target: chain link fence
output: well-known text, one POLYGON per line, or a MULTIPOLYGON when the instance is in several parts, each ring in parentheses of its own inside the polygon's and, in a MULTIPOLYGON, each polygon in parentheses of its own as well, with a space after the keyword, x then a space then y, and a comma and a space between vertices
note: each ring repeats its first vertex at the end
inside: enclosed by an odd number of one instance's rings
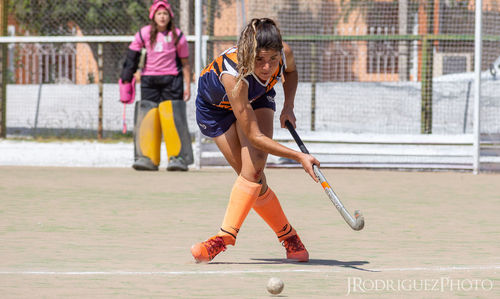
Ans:
POLYGON ((148 17, 146 13, 151 1, 137 0, 123 0, 119 1, 113 0, 41 0, 19 1, 9 0, 9 15, 15 18, 17 25, 17 35, 36 35, 43 36, 84 34, 82 35, 123 35, 134 34, 142 26, 148 23, 148 17))
MULTIPOLYGON (((142 27, 150 23, 148 16, 148 10, 152 1, 148 0, 77 0, 43 0, 21 1, 8 0, 10 19, 8 33, 12 36, 86 36, 127 35, 132 36, 142 27)), ((92 58, 97 58, 97 46, 94 42, 87 45, 67 44, 40 44, 30 45, 22 44, 9 46, 10 54, 8 78, 9 83, 31 84, 50 83, 65 81, 81 84, 89 84, 96 83, 97 73, 96 66, 92 66, 92 58), (87 50, 85 54, 80 54, 82 62, 77 65, 78 46, 87 50), (81 71, 80 75, 74 70, 79 67, 90 69, 81 71), (34 57, 44 56, 41 62, 34 62, 34 57), (38 70, 46 68, 43 74, 38 70)), ((105 62, 103 69, 103 83, 116 83, 123 63, 128 45, 127 43, 104 43, 103 58, 105 62)), ((174 12, 176 26, 180 26, 179 0, 169 1, 174 12)), ((193 18, 187 20, 184 16, 182 28, 188 31, 192 28, 193 18)))
MULTIPOLYGON (((474 0, 372 0, 368 1, 350 0, 202 0, 202 32, 205 36, 202 53, 204 66, 224 50, 234 45, 241 29, 252 18, 268 17, 276 19, 285 41, 293 48, 300 80, 296 101, 296 113, 300 121, 298 129, 328 133, 438 135, 470 137, 474 125, 473 121, 474 19, 474 0)), ((129 41, 101 43, 103 64, 101 77, 98 66, 98 42, 8 43, 7 71, 3 79, 9 84, 7 100, 8 124, 9 129, 36 127, 33 117, 23 117, 27 114, 39 116, 37 126, 78 128, 92 131, 96 129, 97 82, 104 86, 104 127, 106 131, 120 131, 121 111, 117 104, 117 83, 129 41), (64 89, 70 99, 62 98, 59 84, 73 87, 64 89), (78 105, 82 108, 77 112, 67 112, 78 105), (45 114, 49 111, 61 111, 58 115, 45 114)), ((148 13, 151 0, 30 0, 25 1, 3 0, 8 2, 8 36, 88 36, 132 36, 143 26, 149 24, 148 13)), ((493 63, 500 54, 500 1, 483 1, 483 44, 481 68, 483 72, 481 114, 481 134, 495 149, 500 142, 500 110, 498 75, 500 63, 493 63)), ((171 0, 176 25, 188 36, 193 37, 195 30, 194 0, 171 0)), ((190 42, 190 60, 194 72, 194 43, 190 42)), ((187 111, 189 116, 193 115, 194 96, 187 111)), ((133 114, 130 110, 127 115, 128 122, 133 122, 133 114)), ((195 122, 190 121, 190 130, 197 130, 195 122)), ((282 99, 282 92, 278 89, 277 99, 282 99)), ((277 100, 278 112, 281 100, 277 100)), ((193 83, 192 95, 196 88, 193 83)))

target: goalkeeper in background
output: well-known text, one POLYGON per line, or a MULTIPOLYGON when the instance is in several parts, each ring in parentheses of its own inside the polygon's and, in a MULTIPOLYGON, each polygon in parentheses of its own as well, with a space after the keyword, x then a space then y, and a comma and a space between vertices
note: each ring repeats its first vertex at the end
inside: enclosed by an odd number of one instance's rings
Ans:
POLYGON ((189 164, 193 163, 193 155, 186 117, 186 103, 190 98, 191 70, 189 62, 189 52, 187 40, 183 34, 174 24, 174 15, 170 5, 167 0, 155 0, 149 11, 150 24, 140 29, 129 47, 120 78, 120 100, 126 104, 133 103, 135 95, 135 80, 134 75, 141 63, 141 100, 135 104, 134 131, 134 162, 132 167, 137 170, 157 170, 160 163, 160 153, 162 134, 166 145, 168 160, 167 171, 187 171, 189 164))

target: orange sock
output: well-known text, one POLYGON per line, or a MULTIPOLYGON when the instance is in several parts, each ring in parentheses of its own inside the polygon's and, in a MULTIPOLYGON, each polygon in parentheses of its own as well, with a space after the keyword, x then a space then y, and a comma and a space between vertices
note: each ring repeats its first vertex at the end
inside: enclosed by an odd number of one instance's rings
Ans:
POLYGON ((257 183, 251 182, 239 175, 235 182, 230 196, 230 200, 228 204, 222 225, 218 234, 216 235, 222 236, 226 245, 234 245, 235 243, 236 237, 242 224, 256 200, 260 192, 262 185, 257 183))
POLYGON ((268 189, 263 195, 259 196, 255 202, 253 209, 260 215, 276 234, 280 242, 296 234, 296 232, 288 221, 280 204, 278 199, 273 191, 268 187, 268 189))

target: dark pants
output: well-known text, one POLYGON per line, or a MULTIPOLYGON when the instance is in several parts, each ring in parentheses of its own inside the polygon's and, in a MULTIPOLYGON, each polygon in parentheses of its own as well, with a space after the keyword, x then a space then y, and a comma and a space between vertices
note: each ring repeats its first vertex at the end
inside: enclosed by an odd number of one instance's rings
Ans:
POLYGON ((159 104, 160 103, 167 100, 183 100, 183 77, 181 72, 179 75, 175 76, 171 75, 155 76, 141 76, 141 100, 145 100, 155 102, 159 104))

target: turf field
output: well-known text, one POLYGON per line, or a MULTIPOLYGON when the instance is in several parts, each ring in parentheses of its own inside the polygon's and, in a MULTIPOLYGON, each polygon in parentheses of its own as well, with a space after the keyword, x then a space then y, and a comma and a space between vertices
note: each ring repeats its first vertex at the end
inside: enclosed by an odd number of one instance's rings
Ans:
POLYGON ((350 229, 326 196, 320 186, 312 181, 302 169, 267 169, 268 183, 277 194, 288 217, 299 233, 310 254, 310 263, 286 262, 284 249, 264 222, 252 210, 242 228, 235 247, 230 247, 209 264, 195 264, 190 254, 190 246, 215 234, 221 222, 235 175, 230 169, 214 168, 184 173, 154 172, 139 172, 125 168, 0 167, 0 293, 2 298, 263 298, 270 297, 265 288, 267 280, 275 275, 285 282, 285 289, 279 296, 287 298, 330 298, 334 297, 393 298, 500 298, 500 175, 451 172, 414 172, 326 169, 322 170, 349 211, 359 209, 364 213, 366 224, 364 230, 357 232, 350 229))

